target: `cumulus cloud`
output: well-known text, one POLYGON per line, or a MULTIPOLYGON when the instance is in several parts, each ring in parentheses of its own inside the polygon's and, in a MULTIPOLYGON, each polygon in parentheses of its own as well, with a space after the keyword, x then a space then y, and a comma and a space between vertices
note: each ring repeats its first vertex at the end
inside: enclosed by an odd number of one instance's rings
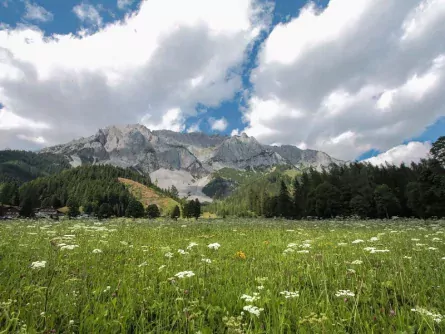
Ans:
MULTIPOLYGON (((25 135, 28 139, 42 137, 47 145, 61 143, 77 137, 91 135, 99 128, 112 124, 121 124, 141 122, 152 128, 169 128, 175 130, 184 130, 185 118, 196 114, 195 108, 198 104, 216 108, 224 99, 229 99, 242 87, 239 69, 242 65, 245 54, 262 29, 266 29, 269 22, 270 6, 263 6, 263 0, 189 0, 167 0, 163 1, 143 1, 136 12, 126 16, 124 20, 101 26, 93 33, 84 31, 74 34, 46 36, 36 28, 22 27, 14 28, 0 27, 0 103, 5 107, 0 111, 1 127, 10 129, 0 135, 0 147, 14 147, 18 134, 25 135), (30 124, 39 124, 43 126, 33 128, 30 124)), ((74 11, 80 19, 100 25, 101 19, 85 4, 80 4, 74 11)))
POLYGON ((399 165, 402 163, 409 164, 412 162, 417 162, 428 157, 431 146, 429 142, 411 142, 405 145, 400 145, 393 148, 383 153, 369 159, 365 160, 365 162, 368 162, 374 165, 385 165, 386 163, 390 164, 399 165))
POLYGON ((120 10, 124 10, 134 2, 134 0, 117 0, 117 6, 120 10))
POLYGON ((211 127, 212 130, 217 131, 221 131, 219 132, 226 130, 227 126, 228 128, 228 123, 226 119, 223 117, 219 119, 211 118, 209 119, 209 123, 211 127))
POLYGON ((195 123, 191 125, 187 128, 187 133, 200 132, 200 123, 198 122, 196 123, 195 123))
POLYGON ((78 19, 84 23, 89 24, 95 26, 101 26, 103 22, 102 16, 100 14, 98 9, 94 6, 90 4, 82 3, 81 4, 74 6, 73 9, 74 14, 78 17, 78 19))
POLYGON ((289 22, 276 25, 264 43, 258 57, 258 67, 252 71, 251 79, 254 89, 244 116, 247 126, 245 131, 265 143, 287 143, 322 150, 338 158, 348 160, 357 158, 360 154, 372 148, 385 151, 422 132, 445 113, 445 45, 442 41, 445 33, 445 2, 441 0, 331 0, 326 8, 322 9, 311 3, 302 9, 297 17, 289 22))
MULTIPOLYGON (((53 19, 53 14, 47 10, 43 7, 31 2, 27 1, 25 3, 25 10, 24 19, 34 21, 41 22, 45 22, 52 21, 53 19)), ((6 7, 8 6, 8 2, 4 2, 4 6, 6 7)))

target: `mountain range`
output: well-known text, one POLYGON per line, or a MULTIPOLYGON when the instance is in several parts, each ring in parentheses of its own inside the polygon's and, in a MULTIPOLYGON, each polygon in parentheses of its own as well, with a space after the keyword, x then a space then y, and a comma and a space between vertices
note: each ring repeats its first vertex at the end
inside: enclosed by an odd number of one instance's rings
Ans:
POLYGON ((177 188, 181 197, 188 194, 206 201, 212 200, 201 191, 204 187, 212 181, 214 173, 223 169, 230 169, 240 171, 261 171, 283 165, 299 170, 310 167, 318 169, 328 166, 332 163, 341 164, 345 162, 333 158, 323 152, 312 150, 302 150, 295 146, 288 145, 278 146, 263 145, 253 137, 249 137, 244 133, 238 136, 209 135, 202 133, 180 133, 167 130, 151 130, 140 124, 135 125, 113 126, 98 130, 96 134, 89 137, 77 139, 68 143, 42 149, 40 153, 50 153, 64 156, 73 167, 88 164, 109 164, 120 167, 131 168, 145 174, 149 173, 153 181, 163 188, 167 188, 173 185, 177 188))

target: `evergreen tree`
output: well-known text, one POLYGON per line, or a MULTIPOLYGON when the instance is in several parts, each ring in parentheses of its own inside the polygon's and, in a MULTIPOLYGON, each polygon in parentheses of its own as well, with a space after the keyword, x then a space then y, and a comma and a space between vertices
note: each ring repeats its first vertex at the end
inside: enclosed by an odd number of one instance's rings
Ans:
POLYGON ((327 218, 331 218, 341 214, 340 205, 340 192, 337 187, 326 181, 316 187, 315 194, 315 210, 318 217, 327 218))
POLYGON ((170 189, 170 193, 172 197, 176 199, 179 198, 179 193, 177 189, 173 184, 170 189))
POLYGON ((355 215, 359 216, 360 218, 364 218, 368 217, 370 210, 370 204, 366 199, 365 197, 359 194, 358 194, 351 199, 350 204, 350 212, 355 215))
POLYGON ((193 210, 194 208, 193 215, 196 220, 197 219, 200 217, 201 213, 201 205, 197 197, 194 202, 194 205, 193 210))
POLYGON ((110 205, 107 203, 102 203, 99 208, 97 214, 99 219, 106 218, 110 217, 112 213, 112 211, 110 205))
POLYGON ((20 216, 25 217, 33 217, 34 215, 33 209, 33 205, 32 201, 30 197, 27 197, 21 204, 20 212, 20 216))
POLYGON ((433 144, 431 149, 430 152, 434 159, 438 161, 443 166, 445 166, 445 136, 442 136, 436 140, 433 144))
POLYGON ((178 205, 176 205, 172 211, 170 217, 173 219, 177 220, 180 216, 180 209, 178 205))
POLYGON ((297 177, 295 177, 293 183, 293 196, 292 201, 293 199, 293 211, 292 215, 293 217, 298 219, 302 217, 303 213, 303 196, 301 187, 300 182, 299 182, 297 177))
POLYGON ((143 207, 142 203, 133 198, 131 198, 129 203, 128 205, 125 213, 126 217, 139 218, 143 217, 145 213, 144 207, 143 207))
POLYGON ((377 186, 374 192, 374 197, 376 205, 377 213, 380 217, 384 217, 388 218, 394 215, 397 215, 400 209, 400 204, 397 198, 391 190, 385 183, 381 185, 377 186))
POLYGON ((157 218, 160 217, 160 212, 158 206, 155 204, 151 204, 147 206, 146 213, 148 218, 151 219, 157 218))
POLYGON ((277 214, 280 216, 285 217, 287 218, 291 216, 291 203, 288 191, 286 185, 283 180, 282 182, 281 180, 280 190, 277 201, 277 214))
POLYGON ((69 199, 68 204, 67 202, 68 208, 68 216, 71 217, 75 217, 79 215, 80 215, 79 206, 77 202, 73 199, 69 199))

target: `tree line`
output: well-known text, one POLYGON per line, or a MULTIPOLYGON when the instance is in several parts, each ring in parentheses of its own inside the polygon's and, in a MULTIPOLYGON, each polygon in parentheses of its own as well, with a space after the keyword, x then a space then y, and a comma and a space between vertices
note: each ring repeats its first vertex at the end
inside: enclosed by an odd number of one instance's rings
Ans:
POLYGON ((362 218, 389 218, 393 216, 426 218, 437 217, 445 217, 445 137, 442 137, 432 145, 431 158, 407 166, 403 164, 399 166, 391 165, 375 166, 368 163, 356 162, 339 166, 332 164, 330 168, 319 171, 310 169, 290 181, 286 176, 278 177, 274 182, 275 191, 270 191, 270 187, 259 188, 255 185, 239 191, 245 196, 240 196, 236 193, 230 198, 210 204, 207 209, 221 215, 279 217, 299 219, 310 216, 324 218, 355 216, 362 218))

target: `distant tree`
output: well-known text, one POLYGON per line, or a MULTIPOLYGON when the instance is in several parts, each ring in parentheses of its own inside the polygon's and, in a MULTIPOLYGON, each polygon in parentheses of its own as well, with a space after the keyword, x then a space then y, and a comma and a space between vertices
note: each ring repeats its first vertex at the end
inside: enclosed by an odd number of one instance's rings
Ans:
POLYGON ((304 204, 302 191, 300 183, 297 177, 295 177, 293 183, 293 194, 292 199, 293 209, 292 216, 296 218, 301 218, 303 214, 304 209, 303 204, 304 204))
POLYGON ((431 149, 430 152, 432 156, 435 160, 439 161, 442 166, 445 166, 445 136, 442 136, 436 140, 433 144, 431 149))
POLYGON ((170 193, 173 198, 177 198, 179 197, 179 193, 177 189, 173 184, 170 189, 170 193))
POLYGON ((365 197, 359 194, 358 194, 351 199, 350 204, 350 209, 351 213, 356 215, 362 218, 366 218, 368 216, 370 209, 370 204, 365 197))
POLYGON ((19 211, 20 216, 25 217, 30 217, 34 216, 33 207, 33 203, 31 198, 29 197, 28 197, 24 199, 24 200, 21 204, 20 213, 19 211))
POLYGON ((111 217, 112 211, 110 205, 107 203, 102 203, 99 208, 97 214, 99 219, 106 218, 108 218, 110 215, 111 217))
POLYGON ((291 216, 291 202, 288 191, 287 187, 284 181, 282 180, 280 185, 280 189, 279 194, 277 200, 277 214, 282 217, 286 217, 287 218, 291 216))
POLYGON ((194 218, 197 219, 200 217, 201 213, 201 205, 197 197, 194 202, 193 213, 194 218))
POLYGON ((83 212, 86 214, 91 215, 93 213, 94 209, 93 204, 89 202, 87 203, 83 206, 83 212))
POLYGON ((41 207, 43 208, 47 208, 53 206, 51 205, 52 203, 51 198, 47 197, 48 198, 43 199, 41 203, 41 207))
POLYGON ((178 205, 176 205, 172 211, 170 217, 173 219, 177 220, 180 216, 180 209, 178 205))
POLYGON ((60 208, 62 206, 60 201, 59 199, 56 195, 52 195, 51 198, 51 202, 50 206, 54 208, 60 208))
POLYGON ((374 195, 375 204, 376 204, 377 213, 380 217, 384 217, 388 218, 394 215, 397 215, 400 209, 400 204, 397 198, 391 190, 387 184, 381 184, 375 188, 374 195))
POLYGON ((77 202, 73 199, 69 199, 67 204, 68 206, 68 216, 71 217, 75 217, 79 215, 80 215, 79 206, 77 202))
POLYGON ((340 200, 340 193, 339 189, 330 183, 326 181, 317 186, 315 190, 315 209, 317 217, 329 218, 334 217, 340 214, 340 207, 341 209, 340 200))
POLYGON ((152 219, 160 217, 160 211, 157 205, 155 204, 149 204, 146 210, 147 217, 150 219, 152 219))
POLYGON ((125 213, 126 217, 139 218, 143 217, 145 213, 144 207, 143 207, 142 203, 134 199, 130 199, 130 200, 125 213))

